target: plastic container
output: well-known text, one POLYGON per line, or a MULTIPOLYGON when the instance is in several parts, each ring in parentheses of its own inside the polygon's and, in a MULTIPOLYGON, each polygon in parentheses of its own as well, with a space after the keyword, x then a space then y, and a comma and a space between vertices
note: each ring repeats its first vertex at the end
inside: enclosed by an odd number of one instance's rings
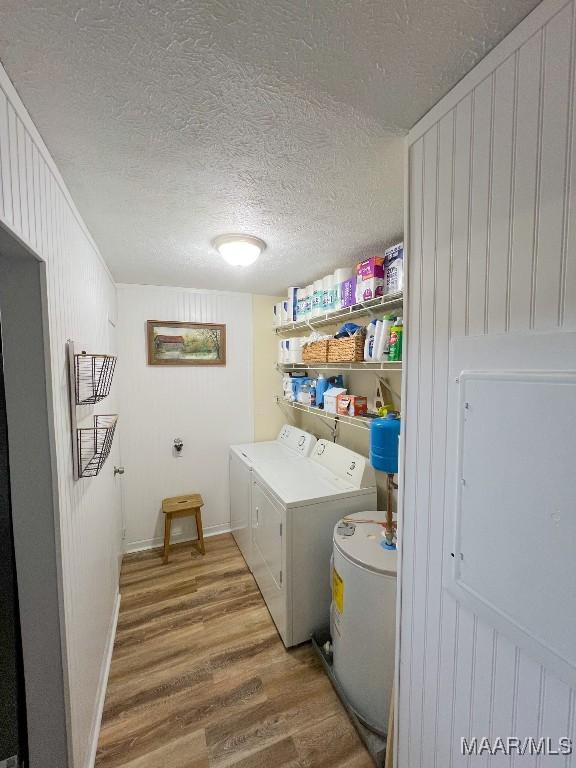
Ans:
POLYGON ((389 352, 390 334, 392 326, 396 324, 396 316, 392 315, 384 316, 383 321, 378 321, 378 326, 374 343, 373 358, 375 360, 380 361, 387 359, 389 352))
POLYGON ((372 354, 376 330, 376 324, 378 321, 374 320, 369 323, 367 327, 365 340, 364 345, 364 361, 368 362, 372 361, 372 354))
POLYGON ((389 362, 402 360, 403 325, 402 319, 398 319, 395 324, 391 327, 390 332, 389 351, 388 358, 389 362))
POLYGON ((328 379, 322 374, 320 374, 317 380, 316 385, 316 405, 319 407, 323 407, 323 402, 324 394, 328 388, 329 389, 331 385, 328 379))
POLYGON ((383 418, 374 419, 371 424, 370 433, 370 464, 377 470, 389 474, 396 474, 398 471, 399 438, 401 426, 401 419, 395 414, 389 414, 383 418))

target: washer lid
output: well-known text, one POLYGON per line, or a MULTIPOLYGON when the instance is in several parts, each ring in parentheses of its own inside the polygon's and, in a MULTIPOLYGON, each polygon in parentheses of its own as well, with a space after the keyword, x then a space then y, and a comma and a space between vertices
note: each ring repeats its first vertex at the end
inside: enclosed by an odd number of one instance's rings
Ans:
MULTIPOLYGON (((396 576, 397 572, 397 552, 393 550, 386 550, 381 545, 385 539, 383 526, 373 523, 366 523, 358 522, 354 523, 354 532, 350 534, 351 526, 347 526, 346 532, 338 533, 338 527, 341 521, 335 526, 333 538, 335 547, 348 559, 370 570, 387 575, 396 576)), ((370 520, 385 521, 385 513, 381 511, 368 511, 351 514, 346 516, 347 520, 370 520)))

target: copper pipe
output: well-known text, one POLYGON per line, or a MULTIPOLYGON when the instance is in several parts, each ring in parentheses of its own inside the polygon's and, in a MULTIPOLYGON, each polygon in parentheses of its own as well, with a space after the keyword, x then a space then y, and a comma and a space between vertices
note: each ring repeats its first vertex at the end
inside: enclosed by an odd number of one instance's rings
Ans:
POLYGON ((384 528, 387 545, 393 547, 394 545, 395 528, 393 520, 393 513, 392 509, 393 505, 393 494, 394 490, 397 486, 394 482, 394 475, 390 472, 387 476, 387 500, 386 519, 384 528))

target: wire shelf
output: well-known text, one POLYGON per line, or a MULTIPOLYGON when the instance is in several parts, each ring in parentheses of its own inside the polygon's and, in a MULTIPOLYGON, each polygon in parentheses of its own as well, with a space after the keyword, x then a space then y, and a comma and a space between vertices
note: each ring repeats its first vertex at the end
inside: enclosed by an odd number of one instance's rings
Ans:
POLYGON ((376 414, 372 416, 353 416, 329 413, 320 408, 313 406, 308 406, 298 402, 286 400, 280 396, 276 396, 276 402, 280 407, 285 406, 303 412, 312 414, 327 421, 344 424, 364 429, 369 430, 374 419, 377 418, 376 414))
POLYGON ((95 404, 109 395, 117 358, 114 356, 102 354, 88 354, 84 352, 74 355, 74 378, 75 400, 77 405, 95 404))
POLYGON ((77 454, 77 473, 79 478, 93 477, 98 475, 110 453, 118 417, 117 415, 95 415, 91 426, 79 427, 76 430, 77 454))
POLYGON ((381 361, 375 362, 365 361, 367 362, 345 363, 309 363, 287 364, 278 363, 276 367, 279 372, 299 372, 308 370, 321 371, 345 371, 349 370, 356 371, 370 371, 379 373, 382 371, 391 370, 402 371, 402 361, 395 362, 381 361))
POLYGON ((332 325, 355 318, 367 316, 373 316, 378 313, 385 312, 391 309, 401 308, 403 304, 403 292, 389 294, 343 309, 309 318, 308 320, 288 323, 274 328, 276 334, 288 333, 299 330, 332 325))

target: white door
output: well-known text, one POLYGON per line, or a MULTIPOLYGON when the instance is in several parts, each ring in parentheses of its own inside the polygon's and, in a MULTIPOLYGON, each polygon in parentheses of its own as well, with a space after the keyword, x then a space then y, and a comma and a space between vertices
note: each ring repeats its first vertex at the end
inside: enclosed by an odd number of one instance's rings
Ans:
POLYGON ((251 516, 251 479, 252 473, 250 469, 240 458, 237 454, 231 451, 229 459, 230 516, 231 528, 234 537, 248 566, 252 571, 252 541, 250 520, 251 516))
MULTIPOLYGON (((125 524, 122 474, 113 473, 114 493, 114 508, 118 511, 117 518, 118 542, 120 542, 117 553, 118 577, 120 572, 124 548, 125 530, 125 524)), ((120 436, 122 427, 121 416, 119 412, 119 426, 116 430, 106 469, 113 472, 115 467, 122 467, 121 457, 120 436)), ((116 323, 108 316, 108 347, 107 354, 117 355, 116 332, 116 323)), ((117 377, 117 371, 115 371, 111 392, 113 399, 112 412, 118 412, 117 377)))
POLYGON ((285 558, 284 547, 284 511, 256 480, 252 483, 253 537, 253 573, 272 617, 285 644, 289 643, 287 636, 287 614, 284 569, 285 558))

